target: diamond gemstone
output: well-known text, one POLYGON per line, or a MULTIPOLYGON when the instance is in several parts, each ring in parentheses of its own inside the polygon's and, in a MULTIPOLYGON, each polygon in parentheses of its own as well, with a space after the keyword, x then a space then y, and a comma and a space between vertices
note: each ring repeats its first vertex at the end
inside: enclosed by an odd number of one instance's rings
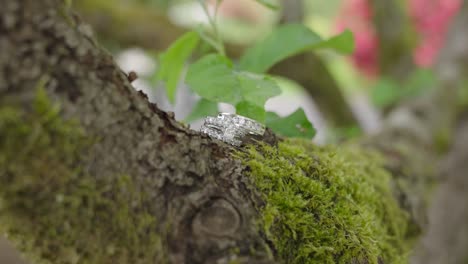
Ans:
POLYGON ((208 135, 213 138, 221 140, 235 146, 240 146, 242 142, 242 138, 249 134, 256 135, 263 135, 265 131, 264 126, 249 118, 233 114, 221 113, 216 117, 207 117, 200 131, 208 135))

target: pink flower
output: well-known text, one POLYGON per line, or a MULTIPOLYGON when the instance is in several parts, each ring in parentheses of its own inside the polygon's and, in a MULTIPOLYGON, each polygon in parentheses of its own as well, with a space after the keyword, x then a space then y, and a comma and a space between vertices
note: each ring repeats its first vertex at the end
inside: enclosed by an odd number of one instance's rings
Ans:
POLYGON ((419 42, 413 54, 415 63, 420 66, 425 67, 430 67, 434 62, 438 54, 439 50, 443 47, 446 34, 454 16, 461 7, 461 0, 411 0, 409 4, 409 14, 415 26, 416 31, 419 33, 419 42))
MULTIPOLYGON (((413 56, 415 64, 422 67, 428 67, 432 66, 440 50, 444 44, 445 36, 453 18, 461 7, 462 0, 408 0, 408 9, 409 15, 417 33, 418 43, 416 47, 413 51, 413 56)), ((369 0, 344 0, 337 23, 338 30, 342 30, 347 27, 354 32, 356 41, 356 49, 351 58, 356 67, 367 75, 372 77, 378 74, 378 41, 372 19, 372 11, 370 7, 369 0)))
POLYGON ((355 36, 356 48, 354 53, 351 58, 356 67, 369 76, 375 76, 378 72, 378 40, 372 22, 372 11, 366 0, 348 0, 344 2, 337 24, 337 28, 340 32, 346 28, 352 30, 355 36))

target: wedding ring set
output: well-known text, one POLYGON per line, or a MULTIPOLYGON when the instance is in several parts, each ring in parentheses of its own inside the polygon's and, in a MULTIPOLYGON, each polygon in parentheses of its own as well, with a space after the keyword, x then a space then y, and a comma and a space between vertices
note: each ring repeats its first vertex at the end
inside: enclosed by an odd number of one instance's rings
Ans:
POLYGON ((263 136, 265 130, 265 126, 249 118, 240 115, 225 113, 221 113, 216 117, 212 117, 210 116, 205 119, 204 123, 201 128, 200 131, 206 134, 212 138, 220 140, 234 146, 241 146, 246 137, 251 136, 263 136))

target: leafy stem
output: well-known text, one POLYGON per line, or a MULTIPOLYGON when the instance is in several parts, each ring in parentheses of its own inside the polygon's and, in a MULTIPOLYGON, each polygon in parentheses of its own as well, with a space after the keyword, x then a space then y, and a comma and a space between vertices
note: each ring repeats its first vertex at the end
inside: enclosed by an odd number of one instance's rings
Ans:
POLYGON ((220 3, 221 5, 222 0, 216 0, 215 9, 214 15, 212 16, 209 11, 206 2, 206 0, 198 0, 203 9, 203 10, 207 17, 210 25, 213 31, 214 37, 217 45, 213 46, 217 49, 217 52, 224 56, 226 55, 224 45, 221 37, 219 31, 217 24, 217 19, 220 3))
MULTIPOLYGON (((266 74, 269 69, 281 61, 297 54, 327 48, 342 53, 352 53, 354 46, 353 34, 349 31, 345 31, 340 34, 328 39, 322 38, 303 24, 286 24, 274 29, 269 35, 249 48, 240 58, 238 64, 234 65, 233 61, 225 56, 225 50, 218 29, 216 21, 219 6, 222 0, 217 0, 214 15, 210 14, 205 0, 197 0, 201 5, 209 20, 213 33, 209 35, 199 28, 195 31, 187 32, 171 45, 168 49, 160 58, 160 69, 158 73, 158 79, 166 82, 166 90, 170 101, 174 103, 177 86, 185 64, 202 39, 217 51, 207 54, 190 64, 184 81, 192 90, 202 98, 192 114, 188 119, 194 119, 210 115, 215 115, 218 109, 217 104, 221 102, 230 104, 235 107, 236 113, 253 119, 265 124, 279 134, 286 136, 312 138, 316 131, 301 108, 285 118, 266 111, 265 104, 271 98, 281 94, 281 90, 276 81, 266 74)), ((266 0, 256 0, 265 4, 270 2, 266 0)))

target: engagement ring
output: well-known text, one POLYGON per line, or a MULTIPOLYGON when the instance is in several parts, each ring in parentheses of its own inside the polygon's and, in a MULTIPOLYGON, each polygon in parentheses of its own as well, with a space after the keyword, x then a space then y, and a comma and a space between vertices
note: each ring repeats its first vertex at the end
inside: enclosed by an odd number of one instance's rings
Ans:
POLYGON ((221 140, 229 144, 236 146, 240 146, 245 138, 250 135, 259 136, 263 136, 265 131, 265 126, 264 126, 256 121, 246 117, 234 114, 221 113, 216 117, 206 117, 204 123, 200 131, 215 139, 221 140))

